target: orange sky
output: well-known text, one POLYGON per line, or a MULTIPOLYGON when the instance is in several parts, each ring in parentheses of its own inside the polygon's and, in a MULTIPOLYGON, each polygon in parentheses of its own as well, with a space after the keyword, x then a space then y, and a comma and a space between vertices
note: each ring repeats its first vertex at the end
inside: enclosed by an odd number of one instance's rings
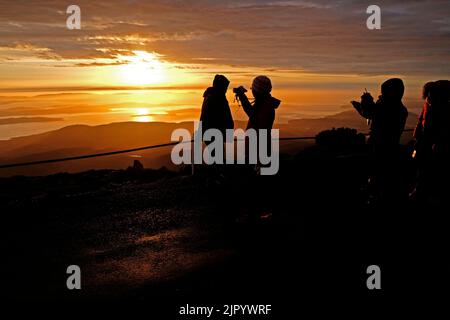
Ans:
MULTIPOLYGON (((444 78, 450 74, 450 23, 445 13, 450 11, 450 2, 437 0, 425 2, 413 1, 403 5, 393 1, 380 1, 383 17, 382 30, 370 31, 365 26, 366 8, 351 1, 229 1, 222 3, 204 0, 192 1, 78 1, 82 14, 82 30, 67 30, 66 25, 66 1, 51 0, 30 4, 0 1, 0 139, 43 131, 77 123, 93 124, 120 121, 183 121, 197 118, 203 92, 217 72, 229 76, 232 86, 249 86, 254 75, 265 74, 272 78, 275 95, 283 101, 277 121, 336 113, 349 107, 349 100, 357 98, 365 88, 378 96, 380 83, 389 77, 398 76, 404 79, 407 87, 406 102, 414 110, 420 106, 420 87, 426 81, 444 78)), ((244 116, 229 93, 233 114, 238 118, 244 116)))

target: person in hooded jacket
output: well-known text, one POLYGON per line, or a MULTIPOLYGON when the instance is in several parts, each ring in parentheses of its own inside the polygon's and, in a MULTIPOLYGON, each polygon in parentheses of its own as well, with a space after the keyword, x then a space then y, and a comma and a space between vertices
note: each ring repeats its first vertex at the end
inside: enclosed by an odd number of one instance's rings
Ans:
POLYGON ((370 124, 370 132, 368 143, 372 147, 371 183, 375 189, 377 199, 382 203, 394 202, 399 200, 399 177, 398 177, 400 149, 399 148, 401 136, 404 130, 408 114, 407 108, 403 105, 402 100, 405 88, 402 80, 397 78, 393 78, 384 82, 381 86, 381 94, 376 103, 373 98, 367 91, 362 95, 361 102, 352 101, 353 105, 360 115, 368 120, 370 124))
POLYGON ((448 182, 450 179, 450 170, 448 164, 450 161, 450 130, 448 124, 450 117, 450 81, 446 80, 441 80, 426 84, 427 90, 426 103, 421 113, 414 135, 416 141, 415 152, 415 156, 418 166, 418 173, 416 186, 415 190, 411 193, 411 198, 418 201, 423 204, 438 204, 442 203, 450 191, 448 187, 448 182))
MULTIPOLYGON (((226 95, 230 81, 225 76, 217 74, 214 78, 212 87, 207 88, 203 95, 204 100, 202 105, 200 119, 202 123, 202 138, 207 129, 216 129, 220 131, 224 139, 225 139, 227 129, 234 129, 234 123, 228 101, 226 95)), ((206 183, 210 186, 217 186, 223 184, 224 176, 223 168, 221 168, 216 164, 215 164, 204 167, 203 171, 206 176, 206 183)), ((206 145, 210 145, 211 141, 204 141, 206 145)))
POLYGON ((370 129, 369 144, 373 147, 373 151, 380 156, 390 156, 397 150, 406 122, 408 115, 407 108, 403 105, 402 100, 405 88, 402 79, 394 78, 384 82, 381 87, 381 94, 376 104, 370 93, 366 92, 362 95, 360 103, 353 101, 351 102, 360 115, 369 120, 370 124, 370 129))
POLYGON ((224 75, 216 75, 213 81, 212 87, 207 88, 202 98, 204 98, 201 111, 200 121, 202 121, 202 129, 203 133, 209 129, 219 129, 225 138, 226 129, 234 129, 234 123, 228 101, 226 95, 230 81, 224 75))

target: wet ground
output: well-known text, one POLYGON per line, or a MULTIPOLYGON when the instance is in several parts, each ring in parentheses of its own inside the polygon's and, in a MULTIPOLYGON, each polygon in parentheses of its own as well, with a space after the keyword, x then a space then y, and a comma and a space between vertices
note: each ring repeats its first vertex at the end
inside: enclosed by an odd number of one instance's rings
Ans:
POLYGON ((4 220, 2 227, 2 250, 7 257, 3 265, 5 276, 3 295, 12 299, 71 300, 125 299, 143 301, 211 301, 217 303, 231 303, 235 300, 258 303, 272 303, 281 299, 285 302, 300 297, 309 299, 379 297, 381 293, 367 292, 367 266, 377 264, 384 270, 383 285, 387 292, 395 295, 405 290, 422 288, 441 283, 439 272, 447 267, 437 252, 442 249, 440 235, 433 238, 439 219, 423 218, 408 206, 396 211, 378 211, 367 205, 364 190, 365 170, 361 156, 317 159, 304 154, 301 159, 286 161, 277 177, 255 176, 251 171, 234 168, 227 172, 199 174, 193 177, 187 174, 148 170, 140 172, 110 171, 94 171, 73 175, 63 174, 39 178, 19 177, 0 180, 1 210, 4 220), (66 289, 66 267, 77 264, 82 270, 82 290, 70 291, 66 289), (415 275, 418 282, 410 283, 415 275))

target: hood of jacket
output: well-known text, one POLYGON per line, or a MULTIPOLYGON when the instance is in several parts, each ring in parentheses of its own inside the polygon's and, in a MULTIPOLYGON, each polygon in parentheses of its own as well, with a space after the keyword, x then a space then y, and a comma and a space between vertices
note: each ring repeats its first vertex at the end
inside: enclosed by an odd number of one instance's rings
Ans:
POLYGON ((216 94, 217 92, 214 87, 208 87, 205 91, 203 95, 204 98, 212 96, 216 94))
POLYGON ((203 95, 204 98, 211 97, 211 96, 222 97, 226 97, 226 95, 222 92, 216 88, 214 87, 208 87, 205 91, 203 95))
POLYGON ((263 104, 267 104, 269 106, 275 109, 276 109, 280 106, 281 102, 281 100, 275 98, 270 95, 262 101, 263 104))

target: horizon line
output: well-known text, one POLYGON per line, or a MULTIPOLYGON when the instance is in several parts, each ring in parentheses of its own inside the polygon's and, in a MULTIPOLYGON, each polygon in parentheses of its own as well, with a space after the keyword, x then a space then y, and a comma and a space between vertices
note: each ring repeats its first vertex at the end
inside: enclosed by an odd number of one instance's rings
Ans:
POLYGON ((184 86, 61 86, 39 87, 29 87, 7 88, 0 88, 0 92, 8 93, 19 92, 73 92, 96 91, 135 91, 158 90, 194 90, 205 89, 204 85, 188 85, 184 86))

